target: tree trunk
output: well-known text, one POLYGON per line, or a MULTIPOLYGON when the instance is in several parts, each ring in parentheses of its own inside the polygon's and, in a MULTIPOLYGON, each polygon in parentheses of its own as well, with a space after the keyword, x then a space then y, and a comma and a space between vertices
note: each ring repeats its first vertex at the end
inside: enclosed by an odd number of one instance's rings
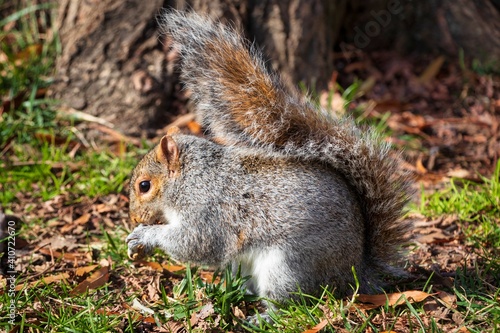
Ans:
POLYGON ((57 74, 52 90, 53 96, 62 100, 66 105, 102 118, 116 124, 117 128, 127 134, 137 134, 163 126, 170 121, 183 97, 174 66, 174 53, 169 51, 168 39, 159 36, 156 17, 162 7, 194 10, 240 27, 245 36, 262 47, 271 67, 281 74, 289 84, 294 86, 302 81, 311 90, 325 88, 333 70, 332 53, 335 45, 343 46, 346 42, 359 49, 368 50, 386 48, 405 51, 430 50, 457 56, 461 48, 469 56, 488 63, 498 62, 500 51, 500 27, 499 0, 416 1, 406 0, 236 0, 152 0, 148 1, 134 0, 123 1, 103 0, 59 0, 59 18, 62 54, 57 63, 57 74))
POLYGON ((165 122, 167 103, 172 87, 168 79, 169 75, 165 55, 158 40, 155 17, 164 2, 160 0, 143 1, 139 0, 122 1, 104 0, 97 1, 65 0, 60 2, 58 19, 62 50, 62 54, 57 63, 56 81, 52 88, 54 97, 58 98, 71 107, 103 118, 117 125, 120 130, 129 133, 137 133, 140 128, 148 128, 159 122, 165 122))
POLYGON ((328 0, 296 0, 255 2, 222 0, 209 2, 201 0, 169 2, 132 0, 125 2, 108 0, 91 2, 80 0, 65 0, 60 3, 59 13, 60 33, 63 52, 57 63, 57 77, 52 89, 54 97, 62 100, 70 107, 100 117, 117 125, 118 129, 128 134, 135 134, 164 125, 170 120, 168 110, 173 108, 172 102, 177 79, 172 60, 167 51, 169 42, 158 37, 156 18, 161 8, 172 6, 180 9, 191 8, 197 12, 208 13, 213 18, 239 25, 250 39, 265 47, 266 54, 273 60, 271 64, 292 86, 303 80, 307 84, 325 86, 333 65, 332 53, 335 29, 330 28, 333 7, 328 0))
POLYGON ((358 48, 366 51, 381 49, 396 49, 404 53, 411 52, 438 52, 453 57, 457 57, 461 49, 467 57, 478 60, 487 66, 493 66, 500 67, 500 0, 458 0, 454 1, 438 0, 417 1, 407 0, 354 0, 349 3, 343 23, 342 40, 358 48))

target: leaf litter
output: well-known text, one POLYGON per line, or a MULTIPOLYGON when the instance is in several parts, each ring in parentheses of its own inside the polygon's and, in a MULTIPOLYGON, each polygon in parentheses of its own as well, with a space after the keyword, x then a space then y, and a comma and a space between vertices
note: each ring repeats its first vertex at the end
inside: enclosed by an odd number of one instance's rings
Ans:
MULTIPOLYGON (((452 176, 480 182, 478 174, 491 175, 498 160, 500 149, 500 82, 497 76, 480 76, 441 56, 434 58, 401 58, 391 52, 375 52, 370 55, 360 52, 354 57, 338 56, 336 63, 338 70, 332 77, 331 88, 337 83, 344 87, 359 79, 363 80, 360 93, 349 105, 349 110, 363 109, 365 119, 381 119, 384 114, 391 112, 385 123, 392 133, 389 139, 396 146, 405 147, 406 168, 415 174, 418 184, 429 190, 442 188, 452 176)), ((154 261, 135 262, 131 267, 115 266, 111 258, 103 259, 103 231, 114 236, 121 229, 118 239, 124 240, 127 231, 132 228, 127 216, 128 206, 126 191, 95 198, 82 198, 76 203, 68 192, 44 202, 28 193, 20 193, 9 208, 17 217, 30 224, 18 238, 16 269, 20 274, 16 290, 50 284, 60 289, 63 283, 71 288, 71 295, 90 293, 106 285, 108 292, 120 293, 117 304, 108 304, 98 311, 111 315, 134 311, 134 318, 142 321, 142 330, 152 332, 183 331, 185 323, 181 320, 171 320, 158 328, 154 311, 164 289, 168 297, 173 297, 173 286, 183 278, 184 266, 172 263, 163 256, 156 256, 154 261)), ((419 315, 426 324, 433 317, 440 328, 467 332, 460 314, 455 311, 457 304, 456 296, 442 291, 453 287, 456 269, 464 266, 473 267, 480 257, 466 242, 457 216, 443 216, 434 220, 417 215, 407 217, 415 220, 414 233, 416 248, 409 254, 410 272, 425 278, 431 278, 434 288, 432 293, 415 290, 379 295, 358 295, 349 316, 349 320, 364 321, 362 314, 373 309, 381 309, 370 321, 382 329, 392 327, 392 331, 407 332, 409 327, 418 325, 415 318, 398 317, 385 311, 385 307, 395 307, 403 303, 422 303, 426 315, 419 315)), ((193 328, 213 329, 214 311, 212 303, 206 303, 188 319, 193 328)), ((124 139, 136 144, 136 139, 129 139, 104 124, 86 126, 81 132, 98 130, 109 136, 98 144, 109 145, 124 139)), ((328 309, 324 307, 325 319, 304 332, 318 332, 329 323, 340 331, 345 331, 338 318, 332 318, 328 309)), ((180 117, 177 125, 200 135, 200 128, 189 115, 180 117)), ((38 322, 37 311, 39 305, 36 301, 31 308, 24 309, 28 322, 38 322)), ((239 317, 246 317, 246 309, 234 308, 233 312, 239 317)), ((213 272, 201 270, 205 280, 210 282, 213 272)), ((126 251, 124 244, 113 244, 122 251, 126 251)), ((5 287, 6 281, 2 276, 0 284, 5 287)), ((345 101, 337 98, 337 107, 345 101)), ((2 153, 9 157, 9 147, 2 153)), ((55 303, 52 298, 43 301, 55 303)))

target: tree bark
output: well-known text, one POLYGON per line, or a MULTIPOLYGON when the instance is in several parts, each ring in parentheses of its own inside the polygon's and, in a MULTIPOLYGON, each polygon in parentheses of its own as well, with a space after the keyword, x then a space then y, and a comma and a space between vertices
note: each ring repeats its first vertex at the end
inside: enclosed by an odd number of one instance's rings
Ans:
POLYGON ((171 6, 181 9, 191 8, 198 12, 207 13, 214 18, 239 26, 249 38, 264 46, 273 68, 281 73, 291 86, 303 81, 308 85, 325 85, 333 64, 332 52, 335 35, 329 25, 333 8, 328 0, 314 0, 310 2, 304 0, 268 1, 262 2, 221 0, 210 2, 202 0, 164 2, 160 0, 147 1, 131 0, 126 2, 107 0, 99 1, 65 0, 60 2, 59 13, 59 28, 63 52, 57 63, 57 76, 52 89, 53 97, 60 99, 68 106, 102 118, 117 125, 118 129, 128 134, 136 134, 162 126, 170 120, 168 110, 176 107, 172 103, 177 83, 177 76, 174 70, 172 54, 168 54, 168 41, 158 37, 156 18, 161 8, 171 6))
POLYGON ((63 53, 57 61, 57 72, 51 95, 67 105, 113 122, 123 133, 135 135, 161 127, 170 121, 183 97, 175 68, 174 52, 169 52, 168 38, 159 37, 156 18, 161 8, 168 7, 205 13, 224 22, 238 26, 248 38, 262 47, 271 67, 282 75, 291 87, 303 81, 310 91, 325 88, 333 70, 333 51, 335 45, 348 43, 364 51, 376 49, 398 49, 406 52, 420 50, 443 53, 456 57, 462 48, 466 55, 486 63, 498 63, 500 55, 500 23, 499 0, 416 1, 406 0, 198 0, 130 0, 126 1, 100 0, 60 0, 58 21, 63 53))
POLYGON ((462 49, 467 57, 478 60, 487 66, 493 66, 500 67, 500 0, 458 0, 454 1, 438 0, 417 1, 407 0, 352 0, 348 5, 344 19, 342 33, 343 41, 366 51, 384 49, 396 49, 403 53, 414 52, 437 52, 456 58, 462 49))
POLYGON ((154 128, 155 124, 164 123, 167 117, 168 100, 173 88, 169 80, 169 70, 173 71, 166 61, 166 56, 158 37, 155 17, 164 2, 160 0, 143 1, 139 0, 120 1, 106 0, 95 1, 73 0, 60 1, 58 20, 62 49, 62 53, 57 62, 56 77, 55 83, 52 87, 53 96, 61 100, 70 107, 87 112, 116 124, 119 129, 129 134, 136 134, 143 128, 154 128))

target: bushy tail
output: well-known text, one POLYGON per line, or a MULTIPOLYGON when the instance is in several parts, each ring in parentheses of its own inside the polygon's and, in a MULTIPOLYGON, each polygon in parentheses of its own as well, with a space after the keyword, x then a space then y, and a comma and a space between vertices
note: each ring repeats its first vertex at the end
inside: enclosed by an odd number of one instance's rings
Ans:
POLYGON ((191 91, 202 124, 216 136, 229 144, 246 144, 280 151, 306 159, 319 159, 328 163, 345 177, 357 190, 366 219, 366 259, 370 267, 385 271, 398 256, 398 248, 404 240, 410 223, 400 221, 403 208, 407 201, 408 179, 399 169, 399 163, 389 156, 389 146, 381 142, 373 131, 361 132, 350 119, 336 119, 303 100, 298 93, 288 91, 278 76, 267 70, 258 49, 243 40, 235 30, 196 14, 186 14, 171 10, 163 14, 161 19, 164 32, 171 37, 181 56, 181 78, 191 91))

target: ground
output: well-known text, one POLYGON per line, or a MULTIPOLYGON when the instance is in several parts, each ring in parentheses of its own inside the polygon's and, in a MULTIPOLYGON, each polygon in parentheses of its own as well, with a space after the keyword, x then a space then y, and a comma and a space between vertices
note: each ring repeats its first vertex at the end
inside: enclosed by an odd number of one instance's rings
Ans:
MULTIPOLYGON (((2 237, 2 258, 0 326, 7 331, 56 332, 64 330, 113 331, 121 332, 242 331, 241 319, 259 310, 260 305, 238 290, 245 278, 228 274, 224 278, 209 268, 186 267, 159 252, 144 261, 133 262, 126 257, 125 237, 133 228, 128 217, 128 181, 131 169, 156 141, 125 137, 101 119, 68 112, 44 97, 50 81, 54 46, 42 37, 29 39, 18 26, 5 24, 1 36, 6 46, 0 50, 1 91, 2 103, 0 111, 0 202, 7 217, 0 216, 2 237)), ((339 300, 327 292, 321 299, 284 305, 273 327, 261 322, 261 330, 304 332, 330 331, 345 332, 494 332, 500 330, 500 200, 500 136, 500 81, 498 73, 475 66, 473 59, 415 55, 401 56, 392 52, 364 52, 354 50, 336 55, 336 68, 328 92, 311 92, 313 98, 325 108, 351 115, 363 126, 375 126, 384 138, 392 143, 395 151, 403 148, 404 168, 415 177, 415 192, 405 218, 414 220, 413 241, 406 247, 408 275, 390 283, 386 295, 364 296, 339 300)), ((176 123, 185 131, 201 136, 200 127, 185 115, 176 123)))

